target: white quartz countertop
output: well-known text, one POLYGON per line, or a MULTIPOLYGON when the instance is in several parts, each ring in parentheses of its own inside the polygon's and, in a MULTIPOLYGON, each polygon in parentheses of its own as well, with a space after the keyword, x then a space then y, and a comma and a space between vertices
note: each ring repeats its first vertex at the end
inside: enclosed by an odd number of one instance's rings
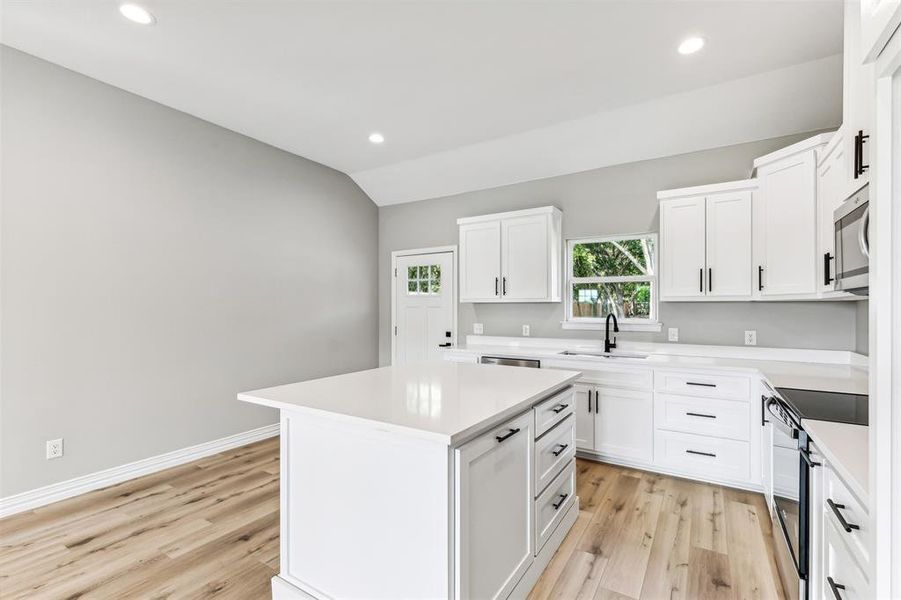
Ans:
MULTIPOLYGON (((695 369, 704 370, 715 369, 760 374, 771 386, 866 395, 868 391, 868 370, 857 365, 805 360, 784 360, 785 356, 794 353, 802 356, 805 351, 786 351, 774 349, 771 355, 776 359, 766 359, 768 349, 756 348, 755 358, 738 357, 734 348, 709 346, 698 349, 703 355, 669 353, 678 350, 685 352, 693 350, 649 344, 621 344, 622 348, 613 351, 631 352, 640 351, 648 354, 648 358, 609 358, 586 356, 560 355, 562 351, 578 347, 579 340, 570 345, 535 347, 507 345, 478 345, 452 347, 445 352, 519 358, 535 358, 546 362, 553 361, 553 367, 557 368, 562 364, 578 362, 581 369, 590 361, 608 369, 618 364, 654 368, 695 369), (717 356, 718 351, 724 355, 717 356)), ((816 352, 811 353, 814 357, 822 353, 816 352)))
POLYGON ((579 371, 530 369, 492 365, 481 365, 437 361, 403 366, 391 366, 246 392, 238 394, 239 400, 290 411, 314 413, 357 422, 437 441, 453 446, 514 416, 575 381, 580 375, 579 371))
POLYGON ((860 500, 866 505, 868 504, 869 466, 869 451, 868 426, 804 419, 802 420, 803 427, 827 461, 860 500))

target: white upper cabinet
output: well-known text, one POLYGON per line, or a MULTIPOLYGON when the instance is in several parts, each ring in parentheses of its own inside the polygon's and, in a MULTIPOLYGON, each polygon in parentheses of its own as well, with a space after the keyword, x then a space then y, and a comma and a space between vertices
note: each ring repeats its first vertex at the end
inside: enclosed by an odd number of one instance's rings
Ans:
POLYGON ((562 235, 561 230, 562 212, 554 206, 458 219, 460 238, 460 302, 559 302, 561 298, 562 235))
POLYGON ((848 20, 847 8, 853 8, 859 10, 858 14, 860 30, 860 35, 858 39, 859 57, 864 61, 869 63, 875 60, 901 23, 901 0, 846 0, 846 6, 845 19, 848 20))
POLYGON ((661 300, 751 300, 752 200, 757 184, 753 179, 734 182, 659 192, 660 207, 661 257, 661 300))
POLYGON ((459 225, 460 247, 460 300, 473 302, 484 301, 495 301, 500 298, 501 238, 501 223, 497 221, 487 221, 459 225))
MULTIPOLYGON (((843 76, 843 129, 845 134, 843 138, 844 154, 843 169, 845 173, 841 195, 845 199, 869 180, 870 164, 872 154, 875 96, 875 66, 870 63, 864 63, 861 45, 862 30, 861 13, 862 3, 854 1, 846 1, 844 8, 843 76)), ((897 4, 899 3, 882 0, 881 5, 897 4)))
POLYGON ((835 255, 834 212, 844 200, 847 188, 846 155, 846 145, 847 131, 843 125, 835 134, 820 154, 817 171, 817 289, 824 297, 849 296, 849 294, 835 291, 835 255))
POLYGON ((755 295, 762 299, 784 299, 815 298, 817 291, 817 175, 816 171, 817 155, 831 138, 831 134, 821 134, 755 160, 760 188, 754 203, 753 243, 755 272, 754 287, 755 295))
POLYGON ((751 279, 748 267, 751 263, 751 241, 752 192, 747 190, 709 195, 706 199, 707 226, 706 230, 707 252, 707 297, 748 299, 751 295, 751 279))
POLYGON ((703 195, 666 201, 660 203, 661 266, 660 270, 661 284, 661 300, 704 297, 705 239, 705 199, 703 195))

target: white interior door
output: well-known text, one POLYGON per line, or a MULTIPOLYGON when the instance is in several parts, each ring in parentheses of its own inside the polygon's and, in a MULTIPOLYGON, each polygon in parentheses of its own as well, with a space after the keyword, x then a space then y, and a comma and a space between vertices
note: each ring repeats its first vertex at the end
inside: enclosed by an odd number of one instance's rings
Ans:
POLYGON ((752 291, 752 206, 750 191, 743 191, 711 195, 707 197, 706 233, 707 237, 707 295, 718 297, 744 297, 750 299, 752 291))
POLYGON ((395 295, 395 352, 393 364, 402 365, 414 362, 441 359, 440 345, 452 343, 454 334, 454 261, 452 252, 435 253, 400 256, 396 258, 395 295))

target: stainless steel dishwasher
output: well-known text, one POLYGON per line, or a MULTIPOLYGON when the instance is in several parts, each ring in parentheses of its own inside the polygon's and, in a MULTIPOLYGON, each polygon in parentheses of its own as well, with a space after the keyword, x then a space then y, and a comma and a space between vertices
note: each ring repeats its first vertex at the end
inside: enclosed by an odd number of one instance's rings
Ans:
POLYGON ((480 364, 492 364, 523 367, 536 368, 540 368, 540 361, 533 359, 525 359, 491 356, 484 356, 480 357, 480 364))

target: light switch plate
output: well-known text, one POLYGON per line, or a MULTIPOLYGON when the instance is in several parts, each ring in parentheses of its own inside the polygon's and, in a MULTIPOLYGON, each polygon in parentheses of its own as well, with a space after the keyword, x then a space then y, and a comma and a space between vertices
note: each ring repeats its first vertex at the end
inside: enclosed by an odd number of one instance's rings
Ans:
POLYGON ((483 334, 483 324, 481 323, 474 323, 473 326, 473 333, 477 335, 483 334))
POLYGON ((748 330, 744 332, 744 339, 745 345, 753 346, 757 345, 757 334, 756 330, 748 330))
POLYGON ((668 328, 668 340, 671 342, 677 342, 679 339, 679 332, 678 328, 668 328))
POLYGON ((525 336, 530 336, 530 326, 528 325, 523 325, 522 328, 522 335, 525 336))

